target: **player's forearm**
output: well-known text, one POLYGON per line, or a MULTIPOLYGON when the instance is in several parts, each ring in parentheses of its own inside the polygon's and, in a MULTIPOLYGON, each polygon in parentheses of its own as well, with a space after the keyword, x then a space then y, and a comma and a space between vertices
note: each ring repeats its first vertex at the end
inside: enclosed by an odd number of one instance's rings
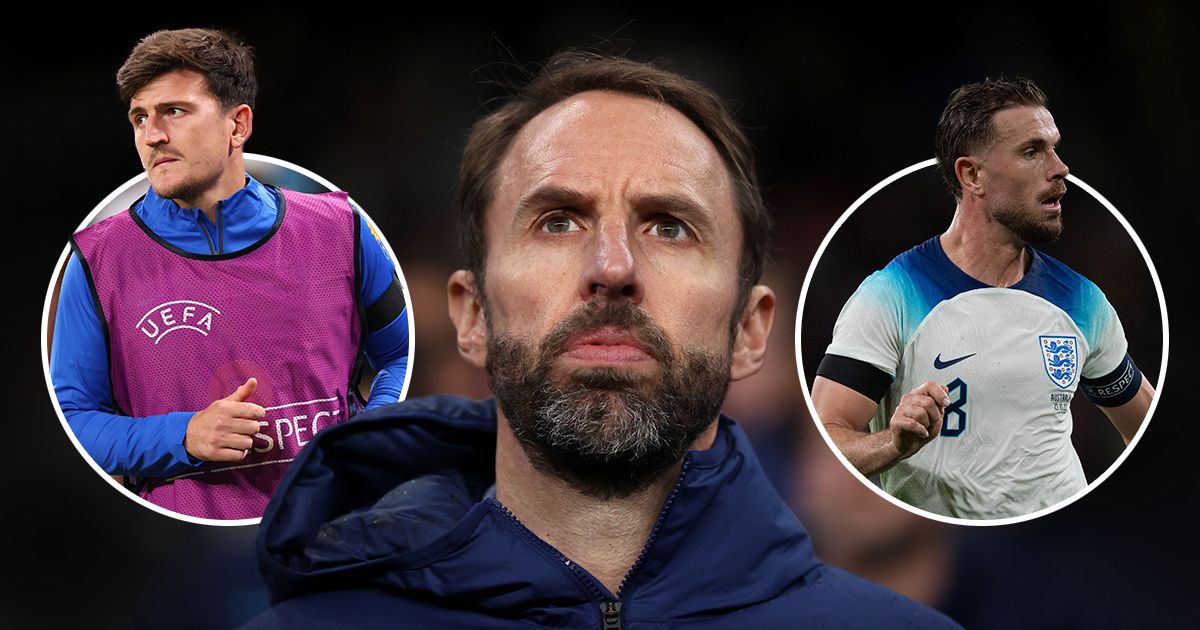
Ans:
POLYGON ((866 433, 832 423, 825 423, 825 429, 844 456, 864 476, 875 475, 888 469, 904 458, 894 443, 891 431, 881 431, 873 433, 866 433))
POLYGON ((383 405, 397 402, 401 393, 408 363, 408 333, 407 310, 403 309, 388 325, 368 335, 365 346, 365 351, 370 364, 378 373, 372 384, 367 409, 372 409, 383 405))
POLYGON ((1121 435, 1126 446, 1133 440, 1149 412, 1153 399, 1155 391, 1149 380, 1144 378, 1138 391, 1133 398, 1123 405, 1105 410, 1112 423, 1121 435))
POLYGON ((394 403, 398 401, 402 391, 407 365, 407 355, 380 370, 372 383, 366 411, 385 405, 394 403))
POLYGON ((184 435, 193 412, 178 412, 140 418, 128 417, 96 410, 64 409, 64 414, 72 431, 83 447, 102 469, 109 474, 145 477, 167 477, 194 469, 200 462, 189 457, 184 447, 184 435))

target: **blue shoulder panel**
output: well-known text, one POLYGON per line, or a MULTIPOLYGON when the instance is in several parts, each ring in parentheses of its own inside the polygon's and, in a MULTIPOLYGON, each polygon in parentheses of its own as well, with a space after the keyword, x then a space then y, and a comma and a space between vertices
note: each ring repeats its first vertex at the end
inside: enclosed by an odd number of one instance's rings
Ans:
POLYGON ((906 344, 911 335, 934 307, 941 302, 964 292, 987 287, 957 268, 947 257, 941 247, 939 237, 936 236, 898 256, 882 270, 873 275, 870 282, 866 283, 870 291, 887 291, 897 300, 894 310, 900 318, 897 327, 901 335, 901 345, 906 344))
MULTIPOLYGON (((939 303, 964 292, 990 287, 960 270, 947 256, 941 246, 939 236, 935 237, 899 255, 865 285, 871 293, 889 291, 900 300, 895 311, 902 317, 898 325, 904 344, 924 318, 939 303)), ((1058 260, 1030 247, 1033 258, 1029 271, 1011 288, 1024 291, 1043 298, 1065 311, 1080 329, 1089 345, 1094 347, 1099 341, 1096 337, 1107 325, 1112 313, 1104 295, 1096 285, 1058 260)))
POLYGON ((1056 259, 1033 248, 1029 248, 1033 255, 1031 267, 1022 280, 1012 287, 1043 298, 1065 311, 1082 332, 1090 347, 1095 347, 1099 340, 1095 337, 1107 324, 1112 315, 1103 292, 1092 282, 1056 259))

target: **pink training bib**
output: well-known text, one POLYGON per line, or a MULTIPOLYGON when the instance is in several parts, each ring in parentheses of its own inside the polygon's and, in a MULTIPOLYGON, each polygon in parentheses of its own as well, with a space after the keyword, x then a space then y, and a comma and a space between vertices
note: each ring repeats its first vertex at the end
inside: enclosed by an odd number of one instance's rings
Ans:
POLYGON ((173 478, 148 478, 140 494, 153 503, 182 514, 213 519, 258 518, 290 462, 317 431, 347 420, 352 411, 351 378, 363 336, 357 301, 357 218, 342 192, 314 195, 282 190, 276 224, 263 238, 243 251, 205 256, 180 250, 154 235, 132 209, 77 232, 73 238, 86 267, 106 331, 114 399, 121 414, 138 417, 181 411, 199 411, 230 394, 250 376, 258 379, 258 388, 250 400, 268 410, 247 458, 235 463, 210 463, 173 478))

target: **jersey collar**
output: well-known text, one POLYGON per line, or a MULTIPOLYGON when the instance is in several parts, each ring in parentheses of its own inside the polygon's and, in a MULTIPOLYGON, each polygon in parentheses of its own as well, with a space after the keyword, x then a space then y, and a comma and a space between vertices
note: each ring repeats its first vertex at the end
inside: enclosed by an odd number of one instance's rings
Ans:
MULTIPOLYGON (((275 205, 275 195, 262 184, 246 173, 246 184, 232 195, 218 203, 222 213, 222 219, 228 226, 253 221, 266 207, 275 205)), ((174 201, 159 197, 151 186, 145 195, 142 206, 147 215, 142 216, 150 227, 156 227, 150 217, 166 217, 171 219, 194 222, 205 214, 198 208, 183 208, 174 201)))
MULTIPOLYGON (((998 288, 972 277, 956 265, 945 252, 940 242, 940 236, 935 236, 927 242, 929 258, 934 262, 936 267, 940 268, 945 277, 952 280, 953 284, 958 285, 959 292, 975 289, 990 288, 998 288)), ((1031 263, 1022 278, 1007 288, 1033 292, 1032 287, 1040 286, 1045 270, 1046 264, 1041 253, 1033 247, 1026 245, 1025 250, 1031 255, 1031 263)))
POLYGON ((246 184, 231 196, 219 202, 218 227, 198 208, 182 208, 172 200, 159 197, 151 188, 135 208, 138 217, 151 232, 175 246, 194 253, 209 253, 215 240, 221 252, 232 252, 255 242, 270 231, 278 215, 279 200, 275 192, 246 174, 246 184))

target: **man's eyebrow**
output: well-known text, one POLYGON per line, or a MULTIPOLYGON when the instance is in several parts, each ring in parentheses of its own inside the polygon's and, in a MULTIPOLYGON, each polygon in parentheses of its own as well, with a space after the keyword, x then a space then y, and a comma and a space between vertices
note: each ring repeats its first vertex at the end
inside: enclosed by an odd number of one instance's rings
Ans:
POLYGON ((706 219, 712 214, 704 205, 684 195, 668 193, 648 193, 636 197, 634 201, 635 207, 652 209, 656 211, 697 220, 706 219))
MULTIPOLYGON (((638 195, 632 199, 633 206, 641 213, 658 213, 671 215, 692 223, 696 228, 705 231, 714 229, 714 213, 703 204, 684 194, 669 193, 647 193, 638 195)), ((513 217, 517 221, 522 221, 524 216, 550 208, 567 208, 586 209, 595 203, 592 196, 579 190, 559 184, 547 184, 538 187, 517 202, 513 217)))
POLYGON ((1054 138, 1048 138, 1044 136, 1036 136, 1028 139, 1018 146, 1022 149, 1029 148, 1035 148, 1040 149, 1049 146, 1058 146, 1062 140, 1061 136, 1054 138))
POLYGON ((547 184, 538 187, 521 199, 516 205, 515 216, 520 216, 549 206, 578 207, 586 206, 592 204, 592 197, 578 190, 557 184, 547 184))
POLYGON ((686 221, 690 223, 702 233, 707 233, 715 229, 715 222, 714 211, 702 203, 686 195, 674 193, 647 193, 633 198, 634 206, 643 212, 647 212, 667 214, 686 221))
MULTIPOLYGON (((191 101, 181 100, 177 100, 173 101, 170 101, 153 104, 154 109, 161 110, 176 107, 189 107, 192 105, 191 101)), ((133 116, 134 114, 145 113, 147 109, 143 106, 140 105, 131 107, 128 113, 128 116, 133 116)))

